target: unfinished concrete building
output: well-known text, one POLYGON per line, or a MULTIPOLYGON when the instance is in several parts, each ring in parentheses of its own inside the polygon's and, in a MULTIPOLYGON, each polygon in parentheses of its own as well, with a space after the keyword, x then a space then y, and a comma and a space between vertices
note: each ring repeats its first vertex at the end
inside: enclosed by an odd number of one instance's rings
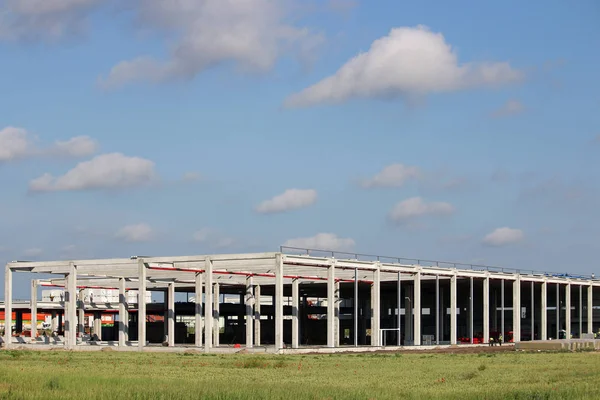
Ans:
MULTIPOLYGON (((283 247, 278 253, 226 254, 173 257, 144 257, 40 262, 16 261, 7 264, 5 272, 5 327, 13 327, 13 274, 21 272, 51 274, 54 278, 33 280, 29 308, 34 320, 39 308, 50 305, 38 303, 38 286, 64 287, 64 300, 52 305, 64 322, 64 336, 59 343, 67 348, 94 345, 108 345, 130 350, 158 346, 203 348, 206 353, 235 347, 280 352, 319 348, 342 350, 389 347, 486 343, 502 334, 505 341, 549 340, 563 337, 590 338, 600 325, 595 299, 600 299, 600 282, 591 276, 574 276, 523 270, 513 270, 481 266, 308 250, 283 247), (85 312, 97 316, 109 309, 116 314, 114 336, 102 338, 101 324, 92 323, 91 332, 84 329, 83 323, 85 312), (102 288, 118 290, 118 301, 106 302, 84 298, 82 294, 86 288, 102 288), (150 302, 149 291, 164 293, 164 302, 150 302), (190 293, 186 301, 175 302, 176 293, 190 293), (160 321, 148 317, 153 315, 162 315, 160 321)), ((36 329, 31 329, 30 338, 15 338, 13 329, 5 329, 4 343, 8 348, 18 342, 28 345, 49 344, 39 337, 36 329)))

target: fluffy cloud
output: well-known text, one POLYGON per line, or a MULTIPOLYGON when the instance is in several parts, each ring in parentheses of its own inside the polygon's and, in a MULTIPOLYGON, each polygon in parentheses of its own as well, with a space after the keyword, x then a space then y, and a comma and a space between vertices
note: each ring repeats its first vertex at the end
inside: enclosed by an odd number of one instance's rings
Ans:
POLYGON ((334 74, 288 98, 285 103, 287 107, 298 107, 309 106, 320 103, 339 103, 352 98, 389 98, 402 97, 409 98, 437 92, 447 92, 478 87, 495 86, 521 81, 523 74, 514 69, 506 62, 459 63, 457 56, 442 34, 431 32, 426 26, 393 28, 388 35, 373 42, 369 50, 354 57, 345 64, 334 74))
POLYGON ((114 66, 106 78, 99 79, 103 87, 112 87, 135 81, 144 81, 157 82, 184 79, 191 79, 201 72, 222 63, 232 63, 240 69, 252 71, 265 71, 271 69, 280 56, 285 53, 296 54, 305 54, 310 52, 321 40, 319 35, 315 35, 306 28, 298 28, 286 22, 290 13, 284 2, 265 0, 156 0, 141 2, 137 10, 138 18, 142 25, 151 29, 173 34, 176 39, 172 45, 168 59, 160 60, 144 56, 121 62, 114 66))
POLYGON ((29 187, 31 191, 69 191, 95 189, 104 189, 134 187, 151 183, 156 177, 154 169, 155 163, 149 160, 137 157, 129 157, 119 153, 112 153, 97 156, 89 161, 82 162, 62 176, 56 177, 49 174, 45 174, 31 181, 29 187))
POLYGON ((397 203, 389 213, 389 217, 392 221, 401 223, 419 217, 430 215, 435 215, 440 216, 449 215, 455 212, 455 208, 451 204, 444 202, 426 202, 420 197, 413 197, 397 203))
POLYGON ((58 141, 47 151, 51 154, 60 156, 77 157, 83 157, 93 155, 98 149, 98 142, 87 136, 78 136, 65 141, 58 141))
POLYGON ((256 209, 257 212, 262 213, 275 213, 288 211, 297 209, 307 207, 315 203, 317 199, 317 194, 316 190, 310 189, 288 189, 283 193, 261 203, 256 209))
POLYGON ((0 162, 4 162, 11 161, 28 156, 34 151, 34 145, 30 136, 25 129, 13 127, 8 127, 0 130, 0 162))
POLYGON ((88 13, 97 5, 109 2, 106 0, 3 0, 0 15, 0 40, 57 40, 69 35, 76 35, 85 30, 88 13))
POLYGON ((310 237, 297 238, 288 240, 284 243, 284 246, 319 250, 340 251, 352 251, 356 245, 354 240, 350 238, 341 238, 332 233, 318 233, 317 235, 310 237))
POLYGON ((518 114, 523 112, 525 109, 524 105, 517 100, 511 99, 506 102, 506 103, 496 110, 492 112, 491 116, 496 118, 509 116, 518 114))
POLYGON ((128 225, 120 229, 115 235, 116 238, 128 242, 146 242, 152 240, 154 236, 154 231, 148 224, 144 223, 128 225))
POLYGON ((520 242, 524 239, 524 235, 523 231, 519 229, 515 229, 507 227, 501 227, 503 228, 498 228, 484 237, 483 242, 485 245, 494 246, 503 246, 513 244, 520 242))
POLYGON ((384 168, 373 177, 362 182, 362 186, 366 188, 381 187, 402 187, 406 181, 410 179, 418 179, 420 176, 420 172, 419 168, 412 166, 406 166, 402 164, 392 164, 384 168))
POLYGON ((78 136, 65 141, 56 141, 52 146, 45 148, 39 148, 36 144, 36 138, 29 132, 23 128, 13 127, 6 127, 0 131, 0 162, 6 162, 28 157, 41 156, 80 157, 92 155, 98 150, 98 142, 87 136, 78 136))

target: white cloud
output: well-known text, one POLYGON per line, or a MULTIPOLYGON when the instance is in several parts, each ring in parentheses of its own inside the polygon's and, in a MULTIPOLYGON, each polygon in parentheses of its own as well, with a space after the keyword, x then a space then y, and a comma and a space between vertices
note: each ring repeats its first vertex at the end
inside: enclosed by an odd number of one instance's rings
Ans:
POLYGON ((57 141, 47 152, 52 155, 74 157, 83 157, 93 155, 98 149, 98 143, 93 139, 87 136, 77 136, 79 137, 74 137, 66 141, 57 141))
POLYGON ((240 69, 252 71, 268 71, 284 53, 295 54, 308 54, 321 41, 320 36, 313 34, 308 28, 299 28, 288 23, 291 12, 283 2, 266 0, 156 0, 141 2, 137 10, 140 23, 151 30, 156 30, 170 34, 176 38, 170 49, 168 60, 158 60, 144 55, 115 65, 106 78, 100 78, 100 84, 105 87, 117 86, 134 81, 159 82, 173 80, 188 80, 205 70, 223 63, 231 63, 240 69))
POLYGON ((288 189, 283 193, 261 203, 256 209, 257 212, 262 213, 275 213, 288 211, 307 207, 315 203, 317 199, 317 194, 316 190, 310 189, 288 189))
POLYGON ((486 235, 483 240, 483 243, 490 246, 503 246, 520 242, 524 239, 524 235, 523 231, 519 229, 515 229, 507 227, 504 227, 496 229, 492 232, 486 235))
POLYGON ((137 157, 131 157, 118 153, 111 153, 97 156, 89 161, 82 162, 62 176, 56 177, 49 174, 45 174, 31 181, 29 187, 31 191, 45 192, 50 191, 67 191, 134 187, 148 184, 154 181, 156 177, 154 169, 155 165, 153 161, 137 157))
POLYGON ((391 98, 402 97, 409 99, 436 92, 448 92, 478 87, 496 86, 520 81, 524 74, 514 69, 506 62, 459 63, 457 56, 442 34, 432 32, 426 27, 421 25, 416 27, 405 27, 393 28, 388 35, 374 41, 368 51, 357 55, 346 63, 334 74, 288 98, 284 104, 289 107, 301 107, 314 105, 320 103, 338 103, 354 98, 391 98))
POLYGON ((15 127, 10 126, 0 130, 0 162, 12 161, 18 159, 37 156, 50 156, 71 157, 75 158, 92 155, 98 150, 98 142, 87 136, 82 136, 74 137, 65 141, 56 141, 52 146, 45 148, 41 148, 36 145, 37 139, 30 132, 23 128, 15 127))
POLYGON ((287 240, 284 244, 284 246, 319 250, 342 251, 352 251, 356 245, 354 240, 350 238, 341 238, 332 233, 318 233, 317 235, 310 237, 306 237, 291 239, 287 240))
POLYGON ((504 104, 499 108, 492 112, 491 116, 496 118, 509 116, 514 115, 521 113, 525 111, 525 106, 519 101, 514 99, 510 99, 504 104))
POLYGON ((29 133, 25 129, 14 127, 6 127, 0 131, 0 162, 4 162, 11 161, 31 155, 34 151, 35 147, 32 139, 29 133))
POLYGON ((188 172, 183 175, 182 180, 185 182, 193 182, 198 181, 202 179, 202 175, 200 173, 196 172, 188 172))
POLYGON ((203 228, 193 233, 193 241, 206 244, 209 248, 225 248, 233 246, 237 241, 233 238, 223 235, 217 231, 213 229, 209 228, 203 228))
POLYGON ((51 41, 61 39, 67 36, 73 36, 81 34, 86 27, 88 13, 97 5, 109 2, 105 0, 4 0, 0 12, 0 40, 36 40, 51 41))
POLYGON ((122 228, 116 233, 115 238, 123 240, 127 242, 146 242, 152 240, 154 236, 154 231, 148 224, 144 223, 128 225, 122 228))
POLYGON ((429 215, 443 216, 452 214, 455 212, 455 208, 451 204, 444 202, 426 202, 420 197, 412 197, 396 204, 390 212, 389 217, 392 221, 399 222, 404 222, 416 218, 429 215))
POLYGON ((402 164, 392 164, 384 168, 372 178, 365 180, 362 184, 364 188, 383 187, 402 187, 406 181, 410 179, 418 179, 421 174, 419 168, 412 166, 406 166, 402 164))

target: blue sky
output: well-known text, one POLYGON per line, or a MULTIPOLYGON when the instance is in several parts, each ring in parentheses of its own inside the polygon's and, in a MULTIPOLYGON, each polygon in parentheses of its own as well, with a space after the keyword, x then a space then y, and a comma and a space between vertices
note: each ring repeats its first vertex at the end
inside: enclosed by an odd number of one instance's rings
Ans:
MULTIPOLYGON (((567 2, 545 1, 488 3, 476 2, 320 1, 177 1, 153 0, 122 3, 110 0, 0 1, 0 223, 0 263, 16 259, 67 259, 143 255, 173 255, 276 250, 283 244, 576 273, 595 273, 600 234, 597 206, 600 197, 600 81, 596 75, 600 59, 600 6, 594 1, 567 2)), ((27 298, 28 276, 15 277, 16 297, 27 298)))

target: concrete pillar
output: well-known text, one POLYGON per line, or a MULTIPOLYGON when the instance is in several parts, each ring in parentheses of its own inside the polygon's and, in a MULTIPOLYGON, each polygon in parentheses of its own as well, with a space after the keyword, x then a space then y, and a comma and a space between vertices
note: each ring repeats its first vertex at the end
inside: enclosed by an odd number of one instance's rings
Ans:
POLYGON ((101 312, 95 312, 94 315, 94 325, 93 329, 94 333, 98 338, 99 341, 102 341, 102 327, 101 312))
POLYGON ((544 280, 541 285, 541 311, 540 309, 541 315, 541 340, 547 340, 547 282, 548 281, 544 280))
POLYGON ((334 302, 334 347, 339 347, 340 345, 341 332, 340 331, 340 311, 341 301, 340 286, 340 282, 336 280, 335 284, 334 293, 335 304, 334 302))
POLYGON ((146 344, 146 303, 147 271, 146 266, 143 259, 139 258, 138 261, 138 277, 139 281, 138 298, 138 344, 139 350, 143 350, 146 344))
POLYGON ((473 277, 470 277, 470 284, 469 307, 469 333, 470 343, 473 344, 474 342, 474 296, 473 277))
POLYGON ((327 347, 335 347, 335 261, 334 259, 328 267, 327 290, 327 347))
POLYGON ((77 303, 78 307, 78 318, 77 316, 78 324, 78 336, 82 338, 85 333, 85 314, 84 293, 84 289, 83 288, 78 291, 78 299, 77 303))
POLYGON ((213 346, 213 333, 212 329, 213 325, 213 311, 212 307, 213 285, 213 273, 212 275, 213 266, 212 261, 207 257, 205 261, 205 280, 204 287, 205 291, 204 298, 205 302, 204 303, 204 346, 205 352, 210 352, 210 350, 213 346))
POLYGON ((583 289, 583 285, 579 284, 579 305, 578 310, 579 328, 578 332, 579 334, 579 338, 582 338, 583 334, 582 309, 583 311, 583 294, 582 296, 583 289))
POLYGON ((278 350, 284 348, 283 329, 284 323, 283 319, 284 315, 283 310, 283 299, 284 295, 283 290, 283 276, 284 272, 282 255, 277 253, 275 264, 275 273, 276 277, 275 288, 275 349, 278 350))
POLYGON ((371 287, 371 306, 372 310, 371 319, 371 346, 381 346, 380 337, 380 314, 381 310, 380 303, 380 285, 381 277, 380 264, 378 261, 376 264, 376 269, 374 272, 374 281, 371 287))
MULTIPOLYGON (((435 299, 436 297, 435 314, 436 318, 435 327, 436 331, 435 335, 436 339, 436 344, 439 345, 440 341, 440 294, 439 279, 439 275, 436 275, 436 285, 435 283, 436 292, 435 299)), ((400 315, 400 310, 399 313, 400 315)))
POLYGON ((261 309, 260 311, 261 305, 261 290, 260 285, 256 284, 254 288, 255 307, 254 308, 254 336, 255 346, 261 346, 261 309))
POLYGON ((5 268, 5 290, 4 294, 5 302, 5 326, 4 345, 6 349, 12 346, 12 275, 13 273, 8 264, 7 264, 5 268))
POLYGON ((299 280, 295 278, 292 282, 292 348, 299 348, 299 280))
POLYGON ((58 314, 56 310, 52 310, 51 313, 51 331, 54 332, 58 331, 58 314))
POLYGON ((516 343, 521 341, 521 283, 520 278, 518 275, 516 279, 513 283, 513 342, 516 343))
POLYGON ((203 284, 202 273, 196 273, 195 278, 195 347, 201 347, 203 342, 203 329, 202 312, 203 290, 203 284))
POLYGON ((253 306, 254 302, 253 293, 253 280, 252 276, 248 276, 246 280, 246 291, 244 301, 246 312, 246 348, 253 348, 253 335, 254 331, 253 324, 253 306))
POLYGON ((534 340, 535 336, 535 300, 534 296, 535 292, 535 283, 533 280, 531 283, 531 313, 530 317, 531 321, 531 340, 534 340))
POLYGON ((422 311, 421 302, 421 271, 418 271, 414 276, 414 345, 417 346, 421 345, 421 315, 422 311))
POLYGON ((558 282, 556 285, 556 322, 557 320, 556 327, 556 339, 559 339, 560 335, 560 285, 558 282))
POLYGON ((455 271, 451 278, 450 304, 450 316, 451 314, 450 323, 450 344, 457 344, 457 276, 455 271))
POLYGON ((500 335, 503 337, 503 341, 505 341, 506 340, 505 335, 505 303, 506 305, 505 298, 505 280, 501 278, 501 331, 500 335))
POLYGON ((71 261, 69 268, 67 290, 65 303, 68 303, 68 312, 65 316, 65 326, 68 327, 68 333, 65 334, 65 339, 67 342, 67 337, 68 335, 68 340, 67 344, 68 348, 73 349, 76 345, 76 341, 77 301, 77 268, 71 261))
POLYGON ((565 305, 566 312, 565 313, 565 323, 566 339, 570 339, 571 337, 572 330, 571 329, 571 284, 570 282, 566 284, 565 305))
POLYGON ((484 343, 489 343, 490 335, 490 310, 489 308, 490 280, 489 276, 486 276, 483 282, 483 339, 484 343))
POLYGON ((213 292, 213 341, 214 347, 218 347, 220 344, 220 284, 217 282, 215 282, 213 292))
POLYGON ((128 330, 128 317, 127 306, 126 283, 125 278, 120 278, 119 281, 119 330, 118 343, 119 347, 125 347, 127 339, 126 335, 128 330))
POLYGON ((167 290, 168 296, 167 326, 168 346, 172 348, 175 344, 175 284, 176 283, 172 282, 168 284, 167 290))
POLYGON ((31 290, 31 300, 30 304, 31 308, 31 330, 30 328, 31 336, 31 342, 35 342, 37 335, 37 300, 38 284, 37 280, 33 279, 31 281, 32 285, 31 290))
POLYGON ((587 333, 592 335, 593 331, 593 285, 590 284, 588 287, 587 306, 587 333))

